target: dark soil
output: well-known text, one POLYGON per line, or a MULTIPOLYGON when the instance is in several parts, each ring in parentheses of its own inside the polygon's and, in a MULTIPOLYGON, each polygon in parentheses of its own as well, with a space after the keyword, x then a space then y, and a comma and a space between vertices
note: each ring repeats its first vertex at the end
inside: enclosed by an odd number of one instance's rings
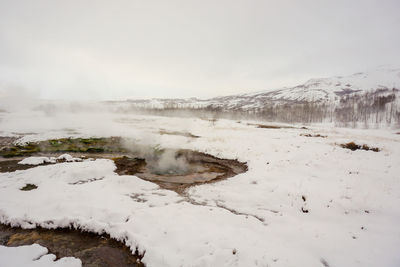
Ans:
POLYGON ((353 151, 358 150, 362 150, 378 152, 380 151, 380 149, 376 147, 369 147, 369 146, 365 144, 361 145, 357 145, 357 144, 353 142, 348 142, 350 143, 341 144, 340 146, 344 148, 349 149, 353 151))
POLYGON ((136 250, 133 254, 129 248, 122 243, 110 238, 108 235, 101 235, 69 229, 58 229, 52 230, 40 228, 32 229, 24 229, 12 227, 0 224, 0 245, 15 247, 25 245, 30 245, 36 243, 49 249, 49 253, 56 255, 57 259, 64 257, 74 257, 79 258, 82 262, 82 266, 87 267, 107 267, 111 266, 120 267, 141 267, 145 265, 140 261, 142 257, 136 250))
POLYGON ((115 164, 117 168, 117 169, 114 171, 120 175, 135 175, 135 174, 143 172, 146 165, 146 163, 145 159, 141 158, 132 158, 125 156, 121 157, 113 158, 115 164))
POLYGON ((309 210, 303 207, 302 206, 301 211, 304 213, 309 213, 309 210))
POLYGON ((39 187, 34 184, 27 184, 23 187, 19 189, 22 191, 30 191, 38 188, 39 187))
POLYGON ((327 136, 326 135, 314 134, 300 134, 300 136, 309 137, 314 137, 327 138, 327 136))
POLYGON ((6 160, 0 161, 0 172, 12 172, 18 170, 25 170, 36 166, 33 165, 30 165, 18 164, 19 161, 23 159, 14 160, 14 159, 12 160, 6 160))

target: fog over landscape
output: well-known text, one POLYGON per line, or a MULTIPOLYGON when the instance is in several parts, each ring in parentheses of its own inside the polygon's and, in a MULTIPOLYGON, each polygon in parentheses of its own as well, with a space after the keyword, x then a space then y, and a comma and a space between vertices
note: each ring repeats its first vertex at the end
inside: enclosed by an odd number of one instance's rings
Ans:
POLYGON ((0 4, 0 86, 2 91, 22 87, 41 98, 77 100, 110 100, 132 98, 169 97, 197 97, 204 98, 273 89, 300 84, 311 78, 327 77, 369 71, 381 66, 399 67, 400 23, 398 12, 400 4, 397 0, 375 1, 343 1, 325 2, 308 0, 304 1, 158 1, 71 1, 65 2, 43 1, 12 1, 2 0, 0 4))
POLYGON ((265 0, 201 1, 192 0, 150 1, 123 0, 103 1, 0 0, 0 267, 254 267, 342 267, 400 267, 400 2, 396 0, 280 1, 265 0))

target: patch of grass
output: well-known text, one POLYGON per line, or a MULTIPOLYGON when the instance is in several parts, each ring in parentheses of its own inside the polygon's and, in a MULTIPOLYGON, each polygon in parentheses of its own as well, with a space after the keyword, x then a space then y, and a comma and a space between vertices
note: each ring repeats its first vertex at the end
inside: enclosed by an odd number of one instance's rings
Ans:
POLYGON ((36 153, 40 152, 47 153, 60 153, 58 152, 66 153, 70 152, 81 153, 93 153, 116 152, 124 152, 125 150, 121 144, 121 139, 117 137, 112 137, 108 138, 67 138, 53 139, 45 141, 34 143, 30 143, 23 145, 13 145, 3 148, 0 152, 0 156, 6 157, 6 158, 22 156, 29 156, 36 153))
POLYGON ((28 156, 41 151, 38 145, 31 143, 30 144, 22 145, 17 145, 9 147, 6 147, 0 151, 0 155, 6 158, 21 156, 28 156))
POLYGON ((105 149, 100 147, 91 147, 87 148, 85 152, 90 153, 101 153, 105 152, 105 149))
POLYGON ((75 139, 69 138, 62 138, 58 139, 49 140, 50 147, 46 146, 46 144, 42 144, 46 149, 46 151, 65 152, 89 152, 89 153, 93 152, 97 153, 98 152, 104 152, 104 148, 102 147, 112 142, 106 138, 79 138, 75 139))
POLYGON ((64 142, 60 139, 53 139, 48 141, 50 145, 50 146, 54 147, 58 147, 61 146, 64 142))
POLYGON ((353 142, 348 142, 350 143, 341 144, 340 146, 343 148, 349 149, 353 151, 358 150, 362 150, 378 152, 380 151, 380 149, 376 147, 369 147, 369 146, 365 144, 361 145, 359 145, 353 142))
POLYGON ((107 143, 107 139, 105 138, 81 138, 77 139, 80 143, 88 145, 103 144, 107 143))
POLYGON ((30 191, 38 188, 39 187, 34 184, 27 184, 23 187, 19 189, 22 191, 30 191))

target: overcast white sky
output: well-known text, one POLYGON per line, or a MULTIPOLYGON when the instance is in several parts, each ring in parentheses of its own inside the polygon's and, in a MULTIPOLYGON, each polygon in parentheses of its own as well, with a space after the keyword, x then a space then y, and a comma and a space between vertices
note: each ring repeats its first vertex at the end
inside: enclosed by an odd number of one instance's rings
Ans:
POLYGON ((112 99, 162 97, 207 97, 248 92, 294 85, 313 77, 344 75, 366 70, 382 65, 400 66, 400 0, 297 0, 273 0, 210 1, 204 0, 132 1, 70 0, 66 1, 48 0, 0 0, 0 87, 10 92, 16 88, 24 88, 42 98, 91 99, 112 99))

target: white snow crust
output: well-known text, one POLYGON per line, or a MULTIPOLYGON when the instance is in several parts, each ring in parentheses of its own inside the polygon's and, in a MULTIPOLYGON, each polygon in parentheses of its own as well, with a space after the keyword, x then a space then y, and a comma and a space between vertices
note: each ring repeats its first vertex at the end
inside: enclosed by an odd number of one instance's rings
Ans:
POLYGON ((29 165, 40 165, 46 163, 56 163, 58 159, 59 160, 63 160, 67 162, 78 162, 83 160, 80 158, 75 158, 72 156, 68 154, 63 154, 57 157, 35 157, 37 156, 28 157, 18 162, 18 164, 29 165))
POLYGON ((18 162, 18 164, 27 165, 38 165, 46 163, 55 163, 56 161, 56 159, 55 158, 43 157, 28 157, 18 162))
POLYGON ((66 257, 56 260, 56 256, 53 254, 48 254, 48 249, 37 244, 26 246, 12 247, 0 246, 0 266, 3 267, 81 267, 82 265, 80 260, 72 257, 66 257))

